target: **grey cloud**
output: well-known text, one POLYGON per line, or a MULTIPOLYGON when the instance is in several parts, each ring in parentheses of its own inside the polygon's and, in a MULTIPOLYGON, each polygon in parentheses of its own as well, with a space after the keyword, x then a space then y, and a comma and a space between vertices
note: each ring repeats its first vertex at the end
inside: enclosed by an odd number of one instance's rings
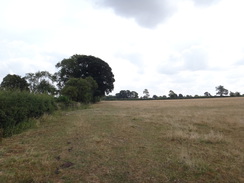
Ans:
POLYGON ((129 18, 134 18, 134 19, 139 25, 144 27, 151 28, 155 27, 162 22, 167 18, 174 12, 174 8, 173 7, 168 0, 103 0, 98 2, 101 6, 108 7, 112 8, 117 15, 129 18))

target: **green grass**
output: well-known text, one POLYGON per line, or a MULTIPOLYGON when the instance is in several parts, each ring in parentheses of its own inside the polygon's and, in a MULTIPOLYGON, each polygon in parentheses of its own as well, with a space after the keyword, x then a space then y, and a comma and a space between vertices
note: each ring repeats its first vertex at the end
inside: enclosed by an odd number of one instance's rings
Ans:
POLYGON ((225 182, 243 182, 244 160, 244 117, 243 113, 244 98, 223 98, 217 99, 176 100, 160 101, 123 101, 103 102, 93 105, 89 109, 61 112, 51 116, 45 116, 39 122, 39 126, 12 137, 3 139, 0 149, 0 182, 74 182, 177 182, 225 182))

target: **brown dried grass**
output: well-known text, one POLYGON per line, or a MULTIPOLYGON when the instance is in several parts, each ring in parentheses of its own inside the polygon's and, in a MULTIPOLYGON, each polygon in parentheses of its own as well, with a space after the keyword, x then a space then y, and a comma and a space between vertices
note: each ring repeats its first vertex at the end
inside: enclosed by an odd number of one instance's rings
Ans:
POLYGON ((172 100, 156 101, 124 101, 102 102, 94 105, 89 109, 66 112, 50 118, 46 116, 37 129, 33 129, 21 134, 3 140, 0 151, 0 182, 129 182, 240 182, 244 180, 243 174, 244 134, 244 98, 219 98, 213 99, 172 100))

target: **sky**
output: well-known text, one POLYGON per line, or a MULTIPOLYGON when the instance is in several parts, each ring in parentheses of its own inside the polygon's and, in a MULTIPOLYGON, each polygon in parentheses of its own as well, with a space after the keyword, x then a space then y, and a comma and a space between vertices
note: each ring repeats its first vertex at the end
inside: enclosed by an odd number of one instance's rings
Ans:
POLYGON ((190 95, 204 95, 204 91, 216 95, 215 87, 221 85, 230 91, 244 93, 244 25, 243 21, 244 13, 243 9, 244 5, 244 0, 119 0, 0 0, 0 83, 7 74, 16 74, 24 77, 26 73, 41 71, 57 72, 55 65, 62 60, 75 54, 90 55, 100 58, 109 64, 115 77, 114 91, 110 94, 114 95, 122 90, 129 90, 138 92, 139 96, 143 95, 144 89, 148 89, 150 96, 155 95, 159 96, 168 95, 171 89, 177 94, 190 95))

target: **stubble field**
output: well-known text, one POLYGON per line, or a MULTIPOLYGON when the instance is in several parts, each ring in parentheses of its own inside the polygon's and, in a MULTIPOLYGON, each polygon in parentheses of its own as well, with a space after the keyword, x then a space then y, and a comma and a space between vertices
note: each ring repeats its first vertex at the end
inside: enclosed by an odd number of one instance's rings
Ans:
POLYGON ((136 182, 140 183, 147 182, 177 182, 182 183, 187 182, 198 183, 214 182, 244 182, 244 98, 217 98, 212 99, 171 100, 155 101, 105 101, 92 105, 89 109, 64 112, 59 112, 53 116, 45 116, 37 122, 39 126, 23 133, 3 140, 0 146, 0 182, 89 182, 93 183, 104 182, 136 182))

